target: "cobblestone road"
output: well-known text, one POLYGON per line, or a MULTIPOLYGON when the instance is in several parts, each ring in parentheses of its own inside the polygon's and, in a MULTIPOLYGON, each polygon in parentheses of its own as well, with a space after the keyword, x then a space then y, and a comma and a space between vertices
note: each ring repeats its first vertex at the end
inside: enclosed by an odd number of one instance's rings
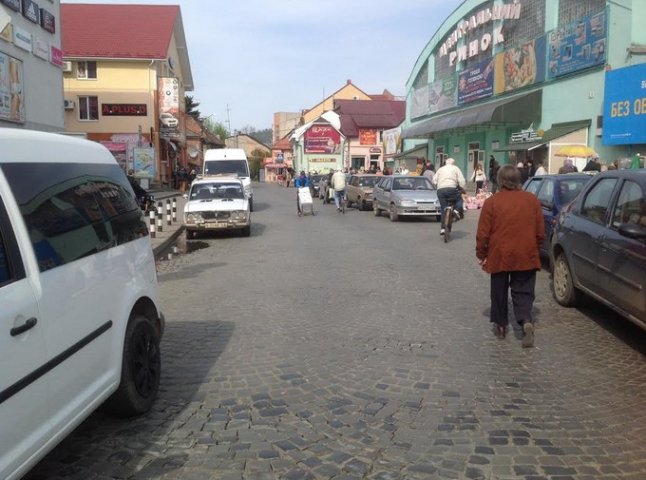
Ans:
POLYGON ((547 272, 539 273, 536 306, 537 332, 535 349, 521 349, 518 331, 501 341, 494 338, 488 323, 488 276, 478 268, 473 255, 477 212, 468 212, 466 220, 457 224, 450 244, 442 244, 437 223, 407 220, 397 223, 352 209, 344 216, 316 201, 317 216, 296 217, 294 191, 268 185, 258 187, 251 239, 228 235, 203 240, 205 248, 159 263, 159 276, 168 328, 163 341, 163 375, 160 396, 151 414, 131 420, 117 420, 96 412, 29 474, 27 479, 376 479, 521 479, 525 480, 646 479, 646 333, 591 300, 581 311, 559 308, 550 296, 547 272))

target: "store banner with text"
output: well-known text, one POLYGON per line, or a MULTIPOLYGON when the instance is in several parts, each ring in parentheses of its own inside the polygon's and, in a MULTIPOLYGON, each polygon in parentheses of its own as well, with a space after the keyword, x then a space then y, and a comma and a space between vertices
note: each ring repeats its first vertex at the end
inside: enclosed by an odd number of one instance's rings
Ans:
POLYGON ((0 119, 16 122, 25 122, 23 65, 22 61, 0 52, 0 119))
POLYGON ((333 127, 329 125, 314 125, 305 132, 304 141, 305 153, 340 153, 340 133, 333 127))
POLYGON ((605 88, 602 143, 606 145, 646 144, 646 64, 640 64, 606 72, 605 77, 605 88))

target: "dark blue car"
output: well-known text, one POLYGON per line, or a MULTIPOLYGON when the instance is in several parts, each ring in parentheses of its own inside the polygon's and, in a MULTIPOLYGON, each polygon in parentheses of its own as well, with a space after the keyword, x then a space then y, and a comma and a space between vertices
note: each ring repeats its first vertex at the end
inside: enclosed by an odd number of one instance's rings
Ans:
POLYGON ((569 173, 567 174, 551 174, 529 178, 525 183, 523 189, 536 195, 541 203, 545 225, 545 240, 541 248, 541 254, 548 256, 550 245, 554 227, 558 219, 561 208, 571 202, 577 196, 584 186, 593 176, 586 173, 569 173))

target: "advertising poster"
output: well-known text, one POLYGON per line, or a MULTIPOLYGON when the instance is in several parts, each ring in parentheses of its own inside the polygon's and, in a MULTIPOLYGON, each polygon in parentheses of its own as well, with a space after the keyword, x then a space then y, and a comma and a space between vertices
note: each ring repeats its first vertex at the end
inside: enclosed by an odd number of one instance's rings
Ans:
POLYGON ((466 69, 459 74, 458 89, 458 104, 465 104, 492 96, 493 95, 494 65, 494 58, 489 58, 477 64, 475 67, 466 69))
POLYGON ((414 89, 412 97, 411 112, 411 118, 413 119, 421 117, 429 113, 429 99, 430 85, 427 85, 414 89))
POLYGON ((179 116, 180 104, 179 83, 177 78, 165 77, 158 78, 159 122, 160 127, 159 129, 161 138, 168 139, 176 139, 180 137, 179 132, 179 116))
POLYGON ((145 177, 154 178, 156 174, 155 159, 155 153, 154 148, 149 148, 133 148, 134 168, 134 175, 137 177, 145 177))
POLYGON ((569 24, 563 28, 549 32, 548 60, 548 78, 553 78, 605 63, 606 59, 606 12, 601 13, 588 17, 584 17, 577 21, 569 24))
POLYGON ((602 141, 603 145, 614 145, 641 144, 646 143, 646 86, 646 64, 640 64, 605 72, 605 88, 603 122, 602 141))
POLYGON ((369 129, 359 129, 359 135, 360 145, 373 145, 377 144, 377 131, 369 129))
POLYGON ((511 91, 531 85, 543 82, 545 78, 546 42, 545 36, 540 38, 530 41, 518 47, 509 49, 504 52, 497 55, 495 59, 495 77, 494 93, 498 94, 511 91))
POLYGON ((23 65, 21 61, 0 52, 0 118, 4 120, 19 122, 25 122, 25 117, 23 83, 23 65))
POLYGON ((434 113, 455 107, 457 104, 457 83, 455 74, 450 76, 450 77, 433 82, 430 86, 429 99, 429 113, 434 113))
POLYGON ((340 134, 334 127, 327 125, 315 125, 305 132, 304 141, 305 153, 325 153, 329 154, 340 153, 341 142, 340 139, 340 134))
POLYGON ((13 31, 12 27, 11 16, 5 10, 1 5, 0 8, 0 39, 1 39, 7 42, 11 42, 13 37, 13 31))
POLYGON ((401 127, 396 127, 396 128, 384 131, 382 135, 383 145, 385 155, 393 155, 401 152, 401 127))

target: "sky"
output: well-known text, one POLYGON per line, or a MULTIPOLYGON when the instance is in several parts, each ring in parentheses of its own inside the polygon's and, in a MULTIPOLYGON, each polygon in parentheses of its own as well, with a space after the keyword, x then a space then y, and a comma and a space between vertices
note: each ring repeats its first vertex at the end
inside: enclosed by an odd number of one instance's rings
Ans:
POLYGON ((379 94, 385 89, 398 96, 404 96, 406 83, 417 59, 442 22, 461 4, 462 0, 255 0, 65 0, 61 3, 98 3, 175 4, 180 5, 195 90, 187 93, 200 103, 198 108, 203 116, 225 125, 232 132, 250 127, 259 130, 271 128, 274 112, 297 112, 314 106, 346 84, 348 79, 367 94, 379 94))

